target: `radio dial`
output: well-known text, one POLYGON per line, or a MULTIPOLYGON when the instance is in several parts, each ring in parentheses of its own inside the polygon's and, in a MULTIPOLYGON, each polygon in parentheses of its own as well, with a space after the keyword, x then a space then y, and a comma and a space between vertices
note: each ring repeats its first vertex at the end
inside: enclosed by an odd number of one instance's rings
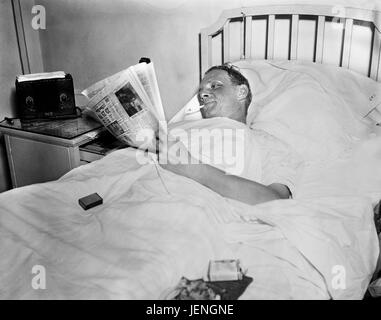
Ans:
POLYGON ((60 100, 61 104, 60 108, 63 109, 65 108, 65 104, 67 103, 68 99, 67 95, 65 93, 61 93, 63 94, 60 94, 60 100))
POLYGON ((34 101, 32 97, 31 96, 27 96, 25 101, 26 105, 27 106, 29 110, 34 111, 34 101))

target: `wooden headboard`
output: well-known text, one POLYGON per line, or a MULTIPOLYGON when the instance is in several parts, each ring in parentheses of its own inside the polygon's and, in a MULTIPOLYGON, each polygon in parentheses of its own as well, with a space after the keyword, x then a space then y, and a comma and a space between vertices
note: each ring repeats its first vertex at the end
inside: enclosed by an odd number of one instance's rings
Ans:
POLYGON ((377 81, 381 81, 380 69, 381 21, 381 12, 370 10, 338 6, 304 5, 270 5, 264 6, 245 7, 224 11, 214 24, 201 30, 200 37, 200 79, 209 67, 226 62, 242 59, 266 59, 305 60, 317 63, 332 64, 353 70, 363 74, 377 81))

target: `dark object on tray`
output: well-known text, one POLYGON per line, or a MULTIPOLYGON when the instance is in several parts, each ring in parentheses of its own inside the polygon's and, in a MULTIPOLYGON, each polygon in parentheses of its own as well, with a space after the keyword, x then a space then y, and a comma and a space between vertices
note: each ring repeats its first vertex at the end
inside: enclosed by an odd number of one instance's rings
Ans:
POLYGON ((15 81, 17 104, 17 116, 23 120, 44 119, 51 119, 74 118, 78 116, 75 101, 73 79, 71 75, 62 73, 63 75, 52 78, 42 76, 33 78, 33 75, 18 76, 15 81))
POLYGON ((243 293, 253 280, 251 277, 243 276, 242 280, 226 281, 217 281, 211 282, 201 279, 193 280, 189 280, 184 277, 182 277, 179 283, 166 298, 170 300, 237 300, 243 293))
POLYGON ((221 300, 237 300, 244 292, 253 280, 253 278, 244 275, 242 279, 243 280, 227 281, 221 281, 207 282, 209 287, 211 287, 214 291, 219 293, 221 297, 221 300))

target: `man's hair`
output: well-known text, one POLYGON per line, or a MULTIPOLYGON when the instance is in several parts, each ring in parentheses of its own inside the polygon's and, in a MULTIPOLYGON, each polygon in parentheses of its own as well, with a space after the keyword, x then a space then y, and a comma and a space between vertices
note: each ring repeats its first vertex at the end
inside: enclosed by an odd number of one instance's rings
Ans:
POLYGON ((248 80, 240 73, 239 68, 235 66, 230 63, 224 63, 226 64, 214 66, 208 69, 205 73, 205 75, 210 72, 214 70, 223 70, 227 72, 231 81, 234 85, 241 85, 243 84, 247 86, 248 90, 248 94, 246 98, 245 105, 246 109, 248 108, 251 102, 252 98, 252 94, 250 86, 248 80))

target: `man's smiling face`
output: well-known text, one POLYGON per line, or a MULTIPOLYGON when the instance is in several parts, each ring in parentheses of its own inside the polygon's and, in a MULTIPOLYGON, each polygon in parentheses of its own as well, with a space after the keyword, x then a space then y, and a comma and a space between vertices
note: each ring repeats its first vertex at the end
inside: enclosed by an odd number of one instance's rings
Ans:
POLYGON ((242 122, 245 122, 246 114, 246 109, 243 102, 240 101, 238 92, 241 87, 234 84, 226 71, 217 69, 209 72, 205 75, 200 84, 198 94, 200 105, 205 105, 201 110, 203 118, 221 117, 225 117, 242 122))

